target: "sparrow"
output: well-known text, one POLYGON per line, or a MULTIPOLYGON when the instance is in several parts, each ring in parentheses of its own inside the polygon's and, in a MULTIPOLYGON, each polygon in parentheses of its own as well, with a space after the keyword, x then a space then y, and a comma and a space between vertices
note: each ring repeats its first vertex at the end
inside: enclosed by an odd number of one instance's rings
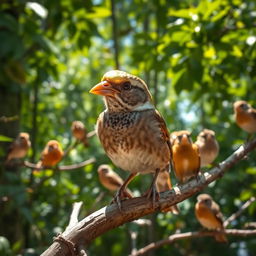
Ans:
MULTIPOLYGON (((210 195, 206 194, 200 194, 197 198, 197 202, 195 206, 195 214, 197 219, 203 227, 204 227, 211 230, 219 230, 223 231, 224 230, 223 223, 223 216, 220 210, 220 208, 218 204, 214 201, 210 195)), ((227 242, 227 239, 225 233, 221 233, 216 235, 215 236, 216 241, 221 242, 227 242)))
POLYGON ((219 145, 215 137, 215 132, 211 130, 207 129, 204 129, 204 130, 200 132, 195 143, 199 148, 200 157, 201 163, 201 167, 204 167, 212 163, 218 155, 219 151, 219 145))
POLYGON ((169 134, 164 120, 154 106, 151 95, 145 82, 140 78, 122 71, 117 70, 113 70, 108 72, 103 76, 102 81, 91 89, 90 93, 103 96, 106 108, 99 116, 96 127, 97 134, 102 145, 105 151, 108 156, 116 166, 131 173, 118 190, 114 200, 118 205, 120 211, 121 209, 121 200, 125 198, 124 190, 134 177, 139 173, 145 174, 148 173, 153 173, 154 177, 148 191, 146 192, 147 198, 152 198, 153 206, 158 194, 156 190, 155 184, 158 173, 169 168, 171 146, 170 148, 169 134))
MULTIPOLYGON (((104 164, 99 166, 97 171, 99 176, 99 179, 102 185, 106 188, 111 191, 116 191, 121 187, 123 183, 123 179, 115 172, 113 171, 109 165, 106 165, 104 164)), ((133 196, 130 190, 126 189, 124 192, 128 198, 132 198, 133 196)))
POLYGON ((73 137, 78 141, 83 143, 85 147, 89 146, 89 144, 87 138, 87 131, 84 125, 81 121, 73 121, 72 124, 71 129, 73 137))
POLYGON ((58 141, 54 140, 50 140, 46 145, 43 151, 42 151, 40 160, 37 164, 38 169, 39 168, 44 167, 44 168, 56 166, 55 165, 60 162, 63 156, 63 152, 61 147, 58 141))
POLYGON ((250 104, 249 104, 245 101, 237 101, 233 104, 235 115, 235 119, 238 126, 248 133, 251 134, 256 132, 256 109, 252 108, 250 104))
MULTIPOLYGON (((160 192, 164 192, 172 189, 172 186, 170 176, 168 171, 162 171, 164 172, 160 172, 157 177, 156 182, 157 191, 160 192)), ((177 214, 179 213, 179 209, 177 205, 173 205, 173 206, 163 209, 160 210, 163 212, 172 212, 173 214, 177 214)))
POLYGON ((29 139, 29 134, 24 132, 21 132, 17 137, 11 144, 8 150, 8 153, 6 159, 5 164, 7 164, 13 159, 21 158, 25 157, 28 151, 31 146, 30 137, 29 139))
POLYGON ((193 143, 191 137, 190 138, 191 133, 185 130, 180 130, 182 131, 176 131, 171 133, 171 140, 172 148, 171 146, 172 158, 172 166, 175 174, 179 182, 183 183, 189 180, 190 178, 197 177, 198 174, 200 169, 200 160, 199 149, 197 145, 193 143))

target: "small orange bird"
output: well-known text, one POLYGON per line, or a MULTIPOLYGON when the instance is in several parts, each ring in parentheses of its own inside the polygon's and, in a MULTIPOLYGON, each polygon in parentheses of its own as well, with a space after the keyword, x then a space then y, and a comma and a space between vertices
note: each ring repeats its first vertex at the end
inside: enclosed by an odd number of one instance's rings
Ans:
POLYGON ((77 139, 79 141, 83 143, 85 147, 89 146, 89 144, 87 138, 87 131, 84 125, 81 121, 73 121, 72 124, 71 128, 73 137, 77 139))
MULTIPOLYGON (((163 171, 158 174, 156 182, 157 191, 160 192, 164 192, 172 189, 172 186, 170 176, 168 171, 163 171)), ((177 205, 173 205, 173 206, 163 209, 160 210, 163 212, 172 212, 174 214, 179 214, 179 209, 177 205)))
POLYGON ((201 163, 201 167, 204 167, 212 163, 218 155, 219 151, 219 145, 215 137, 215 132, 211 130, 207 129, 202 130, 197 137, 197 141, 195 143, 199 148, 200 157, 201 163))
POLYGON ((256 109, 252 108, 250 104, 249 104, 245 101, 236 101, 233 105, 235 114, 235 118, 237 125, 245 131, 251 134, 254 133, 256 133, 256 109))
MULTIPOLYGON (((109 165, 105 165, 105 164, 99 166, 97 172, 98 170, 99 179, 102 185, 106 188, 111 191, 116 191, 122 186, 124 182, 122 178, 115 172, 113 171, 109 165)), ((126 196, 126 197, 131 198, 133 197, 132 192, 128 189, 126 188, 124 192, 126 196)))
POLYGON ((8 154, 7 155, 5 164, 8 164, 12 159, 21 158, 25 157, 28 151, 31 146, 30 138, 28 133, 21 132, 14 141, 13 141, 8 150, 8 154))
POLYGON ((54 140, 50 140, 46 145, 42 153, 41 154, 41 158, 39 162, 37 163, 37 167, 51 167, 55 166, 58 162, 60 162, 63 156, 63 152, 60 145, 58 141, 54 140))
POLYGON ((190 135, 191 133, 185 130, 181 130, 183 131, 176 131, 172 133, 171 133, 172 155, 172 165, 176 176, 179 181, 179 182, 183 183, 189 180, 189 179, 193 177, 197 177, 198 174, 200 169, 200 158, 198 146, 191 141, 190 135))
MULTIPOLYGON (((218 204, 214 201, 210 195, 206 194, 200 194, 197 198, 197 202, 195 206, 195 214, 197 219, 203 227, 204 227, 211 230, 224 230, 223 223, 223 216, 220 210, 220 208, 218 204)), ((215 237, 216 241, 221 242, 227 242, 226 234, 222 233, 224 234, 219 233, 221 234, 215 235, 215 237)))

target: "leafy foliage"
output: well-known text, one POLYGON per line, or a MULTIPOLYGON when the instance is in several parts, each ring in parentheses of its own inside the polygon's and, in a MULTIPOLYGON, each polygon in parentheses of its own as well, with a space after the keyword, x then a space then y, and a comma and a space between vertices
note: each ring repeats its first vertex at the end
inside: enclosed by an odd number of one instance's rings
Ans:
MULTIPOLYGON (((236 99, 244 99, 256 106, 255 98, 256 74, 256 25, 255 21, 256 5, 254 1, 229 0, 175 1, 157 0, 143 1, 125 1, 115 0, 116 17, 118 29, 119 57, 122 69, 146 79, 158 108, 165 118, 170 131, 185 129, 193 131, 194 138, 203 127, 215 130, 221 149, 218 162, 226 157, 246 139, 246 134, 234 124, 232 104, 236 99)), ((111 1, 105 0, 68 0, 54 1, 46 0, 33 2, 13 0, 3 2, 0 7, 0 82, 2 107, 1 116, 19 115, 19 121, 0 124, 1 158, 5 157, 8 137, 14 138, 18 130, 30 132, 32 139, 32 149, 27 157, 35 162, 39 160, 41 152, 48 139, 58 139, 66 149, 73 139, 69 130, 73 120, 82 120, 89 131, 93 130, 98 115, 103 109, 103 104, 100 98, 89 95, 88 91, 97 82, 106 71, 115 68, 111 15, 111 1)), ((97 166, 103 163, 110 163, 96 137, 92 137, 89 149, 79 145, 61 164, 75 163, 93 157, 97 159, 96 164, 87 166, 75 171, 55 173, 51 170, 46 170, 34 175, 29 168, 7 169, 2 165, 0 174, 1 234, 10 240, 12 254, 37 255, 47 247, 56 233, 63 231, 67 225, 73 202, 84 201, 82 217, 110 202, 112 196, 98 183, 97 166), (104 197, 98 202, 94 201, 104 192, 104 197), (13 222, 18 224, 10 228, 13 222), (40 182, 46 177, 45 183, 40 182)), ((110 232, 96 239, 89 249, 90 255, 127 255, 131 250, 129 243, 129 230, 135 229, 138 233, 137 248, 145 246, 153 236, 156 240, 166 237, 177 230, 186 231, 201 229, 193 214, 195 197, 180 203, 181 214, 177 216, 160 213, 150 218, 156 222, 153 227, 139 227, 131 223, 110 232)), ((223 212, 226 217, 232 214, 242 202, 256 194, 256 161, 255 152, 206 189, 221 206, 223 212)), ((216 244, 214 240, 204 239, 179 241, 175 246, 159 248, 157 253, 163 255, 214 255, 218 253, 229 255, 242 255, 241 250, 247 255, 251 255, 256 249, 255 239, 230 238, 229 245, 216 244)), ((136 178, 130 187, 137 194, 144 192, 149 184, 151 177, 147 175, 136 178)), ((232 225, 239 228, 247 222, 255 221, 256 204, 232 225)), ((9 255, 9 242, 2 238, 0 246, 5 242, 6 251, 4 255, 9 255)), ((125 172, 120 171, 121 176, 125 177, 125 172)))

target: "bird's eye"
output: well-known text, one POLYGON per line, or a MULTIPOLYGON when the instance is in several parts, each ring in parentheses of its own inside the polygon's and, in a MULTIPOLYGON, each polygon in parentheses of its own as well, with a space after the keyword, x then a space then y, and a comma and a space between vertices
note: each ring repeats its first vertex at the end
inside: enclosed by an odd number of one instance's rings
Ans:
POLYGON ((131 88, 131 83, 127 81, 127 83, 126 81, 123 85, 123 89, 126 90, 130 90, 131 88))

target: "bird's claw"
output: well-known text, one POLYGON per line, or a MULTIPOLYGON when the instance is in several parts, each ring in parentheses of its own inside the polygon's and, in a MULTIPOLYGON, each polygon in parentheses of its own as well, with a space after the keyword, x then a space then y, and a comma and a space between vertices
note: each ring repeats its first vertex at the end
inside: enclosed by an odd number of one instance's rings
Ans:
POLYGON ((112 204, 116 203, 120 212, 122 212, 122 208, 121 201, 125 199, 126 197, 127 199, 127 194, 123 189, 119 189, 116 193, 116 194, 112 200, 110 204, 112 204))
POLYGON ((155 185, 151 186, 148 190, 148 191, 143 195, 147 197, 147 199, 151 199, 152 197, 152 207, 155 208, 155 204, 157 200, 158 201, 160 197, 155 185))

